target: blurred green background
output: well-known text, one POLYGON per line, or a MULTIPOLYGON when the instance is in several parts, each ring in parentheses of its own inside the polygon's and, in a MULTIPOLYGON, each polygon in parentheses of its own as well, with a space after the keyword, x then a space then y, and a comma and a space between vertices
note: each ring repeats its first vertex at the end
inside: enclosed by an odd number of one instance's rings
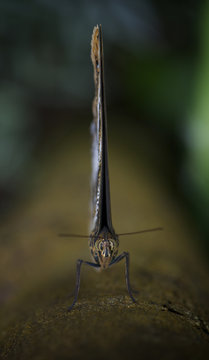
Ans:
MULTIPOLYGON (((89 128, 91 120, 91 104, 94 93, 93 72, 90 56, 90 41, 93 27, 100 22, 103 27, 105 62, 105 72, 110 143, 117 142, 119 148, 129 149, 136 158, 143 153, 148 165, 155 168, 156 177, 178 198, 201 233, 200 244, 209 249, 208 237, 209 233, 208 217, 209 209, 209 7, 208 1, 176 0, 103 1, 67 0, 0 0, 0 178, 0 209, 2 221, 9 218, 19 204, 24 202, 36 188, 38 165, 42 158, 48 159, 54 151, 51 147, 51 139, 57 139, 57 149, 64 143, 71 143, 79 148, 79 132, 88 137, 90 142, 89 128), (126 140, 120 141, 121 133, 126 140)), ((69 164, 72 172, 74 164, 69 164)))

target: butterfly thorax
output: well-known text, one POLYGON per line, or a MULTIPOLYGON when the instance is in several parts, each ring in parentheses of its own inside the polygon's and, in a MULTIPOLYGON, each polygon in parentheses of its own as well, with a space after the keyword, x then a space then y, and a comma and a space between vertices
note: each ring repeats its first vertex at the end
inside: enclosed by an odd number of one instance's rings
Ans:
POLYGON ((108 228, 104 228, 103 230, 98 233, 100 234, 95 234, 93 231, 91 235, 90 236, 90 241, 89 245, 91 253, 94 259, 101 267, 101 269, 106 269, 115 258, 118 252, 119 243, 117 235, 115 234, 110 233, 107 229, 108 228))

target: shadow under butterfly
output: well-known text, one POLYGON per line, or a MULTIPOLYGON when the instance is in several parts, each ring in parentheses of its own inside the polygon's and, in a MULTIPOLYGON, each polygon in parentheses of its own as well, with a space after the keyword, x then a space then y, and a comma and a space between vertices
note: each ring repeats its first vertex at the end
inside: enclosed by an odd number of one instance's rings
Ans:
POLYGON ((70 311, 77 302, 80 285, 81 264, 85 264, 95 268, 105 269, 125 259, 125 275, 128 293, 133 302, 136 302, 131 289, 129 275, 129 252, 124 252, 118 255, 119 241, 119 236, 131 235, 153 231, 162 230, 162 228, 157 228, 120 234, 116 234, 112 224, 110 197, 109 175, 108 166, 108 151, 107 128, 105 96, 104 81, 104 69, 103 50, 102 31, 101 26, 96 25, 93 30, 91 45, 91 54, 94 70, 95 94, 93 102, 93 119, 91 129, 93 139, 92 154, 92 215, 91 232, 89 236, 76 234, 60 234, 58 236, 67 237, 90 238, 89 244, 90 250, 95 262, 90 262, 79 259, 77 260, 76 277, 76 283, 74 300, 68 310, 70 311))

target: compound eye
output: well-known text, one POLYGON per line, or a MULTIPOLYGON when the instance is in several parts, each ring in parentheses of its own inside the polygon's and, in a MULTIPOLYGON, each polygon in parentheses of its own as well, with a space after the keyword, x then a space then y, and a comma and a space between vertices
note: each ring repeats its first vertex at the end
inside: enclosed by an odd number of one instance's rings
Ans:
POLYGON ((104 243, 100 242, 99 247, 100 251, 104 250, 103 249, 103 244, 104 243))
POLYGON ((111 240, 110 243, 110 247, 112 251, 114 247, 114 245, 112 241, 111 240))

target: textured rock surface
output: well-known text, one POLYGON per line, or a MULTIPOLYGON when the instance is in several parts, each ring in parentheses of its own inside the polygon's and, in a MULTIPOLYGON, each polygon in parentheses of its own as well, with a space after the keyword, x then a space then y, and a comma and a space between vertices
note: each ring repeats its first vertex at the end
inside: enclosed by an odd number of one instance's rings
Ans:
POLYGON ((8 221, 0 228, 1 244, 0 260, 1 266, 0 278, 1 354, 4 359, 41 359, 125 358, 129 356, 142 359, 158 358, 163 359, 204 359, 209 351, 209 330, 208 303, 209 299, 208 276, 204 263, 194 244, 194 230, 188 222, 186 215, 176 201, 172 199, 162 182, 144 161, 143 157, 114 146, 110 146, 110 167, 113 221, 117 232, 133 231, 151 227, 164 226, 165 231, 121 238, 120 249, 129 251, 131 262, 131 279, 133 288, 138 290, 137 304, 132 304, 126 292, 123 263, 100 273, 88 268, 83 267, 79 300, 73 311, 69 313, 66 310, 73 298, 69 294, 73 291, 75 282, 75 263, 77 258, 90 259, 87 241, 83 239, 65 239, 56 237, 58 232, 87 233, 90 161, 89 143, 76 132, 67 146, 60 146, 62 139, 59 134, 48 146, 51 155, 41 156, 37 159, 37 170, 29 171, 30 183, 25 189, 33 195, 26 196, 22 205, 17 207, 8 221))

